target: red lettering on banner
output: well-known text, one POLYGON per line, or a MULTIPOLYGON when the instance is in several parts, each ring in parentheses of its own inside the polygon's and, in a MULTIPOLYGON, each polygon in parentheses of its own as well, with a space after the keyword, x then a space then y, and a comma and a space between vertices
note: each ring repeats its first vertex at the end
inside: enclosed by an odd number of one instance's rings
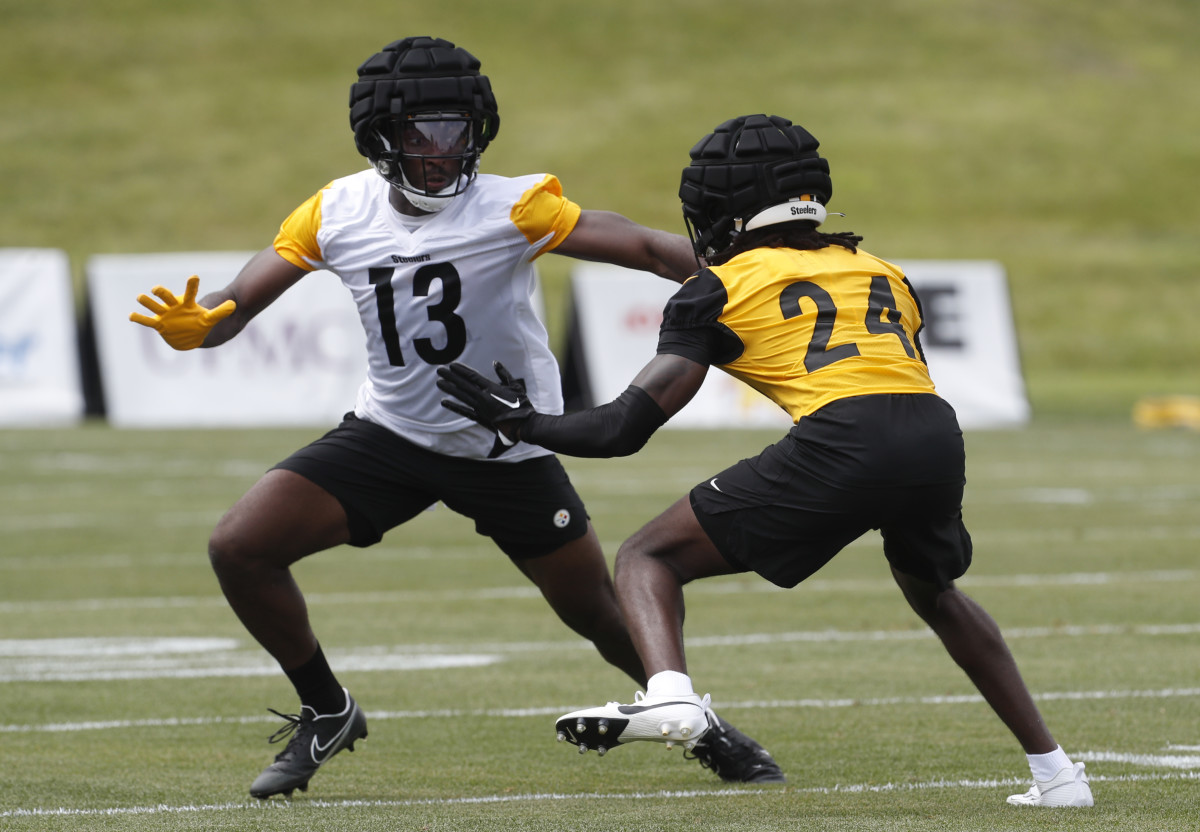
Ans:
POLYGON ((656 307, 631 307, 626 313, 622 322, 624 328, 635 333, 648 331, 657 332, 661 326, 662 318, 662 310, 656 307))

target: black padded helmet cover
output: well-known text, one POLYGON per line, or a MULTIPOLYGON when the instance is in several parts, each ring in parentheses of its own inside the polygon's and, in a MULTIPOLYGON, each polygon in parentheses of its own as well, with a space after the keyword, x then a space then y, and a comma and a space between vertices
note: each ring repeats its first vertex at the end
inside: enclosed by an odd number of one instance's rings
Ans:
POLYGON ((444 39, 420 36, 395 41, 360 65, 357 80, 350 90, 350 122, 359 152, 374 162, 383 150, 372 127, 377 120, 405 116, 416 112, 441 110, 469 112, 472 118, 476 152, 481 153, 497 133, 499 124, 498 107, 487 76, 480 74, 480 61, 467 51, 444 39))
POLYGON ((748 220, 763 209, 805 196, 824 205, 830 200, 833 190, 827 161, 816 152, 820 142, 805 129, 782 117, 756 114, 725 121, 690 150, 691 164, 683 170, 679 196, 696 253, 702 256, 720 251, 728 246, 739 229, 738 220, 748 220))

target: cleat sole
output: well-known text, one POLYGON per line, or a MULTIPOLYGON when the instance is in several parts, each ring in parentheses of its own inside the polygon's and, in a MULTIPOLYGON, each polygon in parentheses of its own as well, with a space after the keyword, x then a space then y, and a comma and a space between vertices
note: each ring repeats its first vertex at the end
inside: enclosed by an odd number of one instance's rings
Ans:
POLYGON ((599 719, 592 717, 584 717, 578 719, 560 720, 556 725, 556 735, 559 742, 565 741, 580 747, 581 753, 586 753, 588 747, 582 740, 582 735, 593 732, 604 737, 606 751, 615 746, 621 744, 621 734, 628 725, 630 720, 622 719, 599 719))
POLYGON ((639 693, 631 706, 609 701, 605 706, 577 711, 560 717, 555 724, 557 739, 579 746, 581 754, 590 748, 604 754, 616 746, 636 741, 652 741, 664 743, 670 748, 679 744, 688 750, 692 749, 711 727, 708 706, 709 698, 691 694, 675 699, 668 697, 647 698, 639 693))

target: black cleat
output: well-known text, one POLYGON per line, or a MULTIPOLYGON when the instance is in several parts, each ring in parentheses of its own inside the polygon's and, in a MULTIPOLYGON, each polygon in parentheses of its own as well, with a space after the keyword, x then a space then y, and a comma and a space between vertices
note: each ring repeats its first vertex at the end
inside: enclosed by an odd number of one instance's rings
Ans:
POLYGON ((724 781, 762 784, 786 782, 785 775, 769 753, 756 742, 710 711, 711 727, 690 751, 685 751, 685 757, 699 760, 701 765, 712 770, 724 781))
POLYGON ((276 756, 275 761, 258 776, 250 788, 250 795, 263 800, 279 793, 289 798, 295 789, 306 791, 310 780, 318 768, 343 749, 354 750, 354 742, 367 737, 367 725, 365 715, 350 695, 346 691, 347 706, 338 714, 318 715, 309 706, 302 706, 300 715, 289 715, 268 709, 288 722, 268 739, 272 744, 291 736, 286 748, 276 756))

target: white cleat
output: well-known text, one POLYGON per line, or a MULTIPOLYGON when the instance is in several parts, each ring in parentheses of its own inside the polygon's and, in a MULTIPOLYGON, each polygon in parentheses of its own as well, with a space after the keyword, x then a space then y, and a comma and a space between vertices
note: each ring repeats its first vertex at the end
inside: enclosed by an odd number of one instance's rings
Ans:
POLYGON ((664 742, 669 749, 678 743, 690 751, 710 728, 708 713, 710 697, 706 694, 703 698, 695 694, 671 697, 647 697, 639 690, 632 705, 610 702, 603 706, 581 710, 560 717, 556 723, 556 733, 559 741, 567 741, 579 746, 581 754, 592 746, 601 756, 614 746, 637 740, 664 742), (581 738, 593 733, 603 738, 603 744, 585 744, 581 738))
POLYGON ((1007 803, 1020 806, 1059 807, 1092 807, 1094 803, 1088 779, 1084 771, 1084 763, 1076 763, 1071 767, 1062 768, 1050 781, 1039 781, 1035 779, 1033 786, 1024 794, 1012 795, 1007 798, 1007 803))

